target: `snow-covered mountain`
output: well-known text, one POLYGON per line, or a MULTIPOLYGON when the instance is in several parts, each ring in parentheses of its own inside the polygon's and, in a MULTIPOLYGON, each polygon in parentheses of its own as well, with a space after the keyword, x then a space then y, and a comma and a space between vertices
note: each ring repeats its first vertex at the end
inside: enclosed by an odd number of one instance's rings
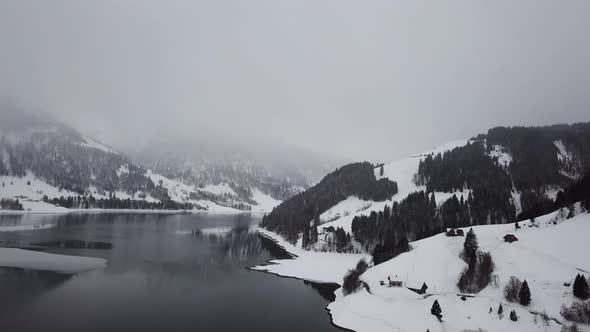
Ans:
POLYGON ((194 141, 180 140, 152 142, 142 149, 130 153, 138 160, 152 169, 172 179, 195 186, 205 191, 216 193, 217 189, 224 187, 222 194, 228 191, 244 202, 252 202, 257 190, 267 193, 276 200, 284 200, 309 188, 311 184, 324 175, 335 163, 330 161, 326 158, 289 146, 277 146, 267 142, 245 143, 236 143, 220 142, 209 138, 202 141, 194 141))
POLYGON ((86 136, 48 116, 12 110, 4 107, 0 113, 0 199, 5 200, 1 207, 20 208, 35 211, 59 211, 68 208, 185 209, 192 209, 229 212, 242 210, 251 211, 268 211, 280 202, 267 193, 264 188, 251 187, 247 199, 225 183, 197 186, 168 178, 138 163, 125 154, 92 138, 86 136))
POLYGON ((577 274, 589 277, 590 262, 585 255, 587 238, 590 231, 590 123, 534 128, 497 128, 475 138, 455 141, 410 157, 374 167, 374 180, 388 179, 398 184, 396 193, 384 200, 374 200, 355 195, 343 195, 329 206, 322 205, 315 218, 304 218, 303 227, 311 227, 318 233, 310 236, 296 227, 280 227, 275 224, 290 221, 282 216, 295 199, 287 200, 266 217, 272 221, 263 224, 258 233, 270 238, 294 255, 295 259, 274 261, 254 269, 312 281, 353 285, 356 289, 351 292, 342 288, 336 291, 336 300, 327 306, 337 326, 360 331, 590 331, 590 326, 579 322, 576 330, 562 312, 578 314, 584 321, 590 304, 572 296, 572 283, 577 274), (512 276, 527 282, 533 300, 527 305, 508 300, 503 293, 512 276), (472 265, 464 253, 464 237, 444 234, 447 229, 468 231, 472 228, 478 239, 479 247, 472 265), (484 255, 491 258, 492 268, 481 288, 461 291, 460 277, 477 278, 483 274, 480 266, 484 255), (430 313, 435 299, 442 309, 442 322, 430 313), (361 258, 370 264, 366 271, 355 272, 361 258), (518 240, 513 243, 505 242, 504 235, 513 234, 518 240), (388 287, 389 279, 401 283, 402 287, 388 287), (424 283, 428 288, 423 294, 417 293, 424 283), (350 275, 358 275, 358 280, 350 279, 350 275), (497 314, 501 304, 504 313, 497 314), (568 310, 573 304, 577 310, 568 310))
MULTIPOLYGON (((317 243, 305 246, 313 250, 330 250, 335 247, 340 250, 373 252, 377 244, 384 246, 390 257, 405 247, 405 243, 439 233, 449 227, 506 223, 537 217, 569 203, 560 193, 581 179, 590 169, 590 123, 536 127, 495 128, 474 138, 450 142, 437 148, 374 168, 375 180, 388 179, 397 183, 397 193, 385 200, 375 201, 364 199, 356 195, 342 196, 330 206, 317 206, 320 217, 303 221, 298 227, 289 227, 290 231, 299 234, 286 234, 279 224, 288 222, 280 212, 290 206, 290 201, 286 201, 267 217, 266 227, 292 240, 306 236, 303 230, 308 222, 318 230, 317 243), (343 235, 349 234, 352 241, 338 244, 332 233, 340 228, 343 235)), ((294 215, 303 212, 289 211, 294 215)), ((308 200, 308 205, 314 205, 313 201, 308 200)), ((342 241, 348 237, 341 236, 342 241)))

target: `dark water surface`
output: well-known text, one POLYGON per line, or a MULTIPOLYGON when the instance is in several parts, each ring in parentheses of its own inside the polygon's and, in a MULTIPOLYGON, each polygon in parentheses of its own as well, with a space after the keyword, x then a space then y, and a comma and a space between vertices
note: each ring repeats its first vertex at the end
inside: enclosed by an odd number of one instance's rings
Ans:
POLYGON ((52 273, 0 268, 0 331, 274 331, 342 331, 331 325, 329 315, 324 309, 328 302, 331 287, 306 283, 300 280, 284 278, 247 269, 285 254, 250 230, 261 218, 255 215, 74 214, 61 216, 0 216, 0 226, 24 223, 54 223, 57 227, 32 231, 0 232, 0 245, 22 247, 53 253, 98 257, 108 259, 108 266, 104 269, 68 276, 52 273))

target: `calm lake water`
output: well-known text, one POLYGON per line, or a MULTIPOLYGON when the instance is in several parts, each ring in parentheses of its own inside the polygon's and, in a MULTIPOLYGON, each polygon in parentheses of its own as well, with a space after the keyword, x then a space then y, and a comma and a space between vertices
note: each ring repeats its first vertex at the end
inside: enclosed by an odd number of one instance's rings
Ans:
POLYGON ((305 283, 299 280, 285 278, 247 269, 286 254, 257 235, 250 229, 260 221, 259 215, 117 214, 74 214, 59 216, 0 216, 0 226, 27 223, 56 224, 53 228, 30 231, 0 232, 1 245, 28 247, 52 253, 98 257, 109 260, 107 268, 70 276, 44 272, 37 272, 0 268, 0 331, 274 331, 342 331, 331 325, 328 312, 324 310, 332 291, 331 287, 305 283), (85 248, 89 241, 91 249, 85 248))

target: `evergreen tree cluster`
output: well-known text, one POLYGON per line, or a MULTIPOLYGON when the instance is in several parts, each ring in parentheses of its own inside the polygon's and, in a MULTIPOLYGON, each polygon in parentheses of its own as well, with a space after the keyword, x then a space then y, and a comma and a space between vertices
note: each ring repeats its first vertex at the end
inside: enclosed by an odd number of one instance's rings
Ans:
POLYGON ((46 196, 42 197, 44 202, 70 209, 130 209, 153 210, 189 210, 195 208, 199 209, 202 207, 187 203, 183 203, 174 201, 169 198, 164 198, 163 200, 155 202, 151 202, 144 200, 133 200, 129 198, 123 199, 117 197, 111 193, 108 198, 96 198, 92 195, 86 196, 88 195, 71 196, 55 198, 50 199, 46 196))
POLYGON ((362 199, 378 201, 382 201, 390 198, 397 193, 397 184, 387 179, 376 180, 373 165, 367 162, 350 164, 342 167, 324 177, 319 183, 308 190, 295 196, 288 200, 283 202, 270 213, 263 218, 261 226, 281 234, 289 241, 293 243, 297 241, 299 234, 307 230, 311 220, 316 227, 320 224, 319 216, 333 206, 350 196, 355 195, 362 199))
POLYGON ((1 209, 10 210, 23 210, 23 205, 19 202, 18 198, 14 199, 8 198, 3 198, 1 199, 0 200, 0 207, 1 209))
POLYGON ((477 293, 486 287, 491 281, 494 268, 494 264, 490 253, 486 252, 486 253, 479 252, 478 240, 472 228, 465 237, 464 245, 463 256, 468 265, 462 272, 459 277, 457 285, 462 292, 477 293))
POLYGON ((588 171, 582 178, 572 184, 564 190, 560 190, 557 194, 555 201, 552 201, 544 196, 532 191, 526 191, 521 194, 521 199, 523 208, 523 212, 518 217, 519 220, 524 220, 538 217, 559 209, 565 207, 571 206, 575 203, 582 202, 583 206, 586 210, 590 210, 590 171, 588 171))
POLYGON ((344 295, 348 295, 356 291, 361 287, 362 283, 360 277, 369 267, 365 260, 361 259, 357 264, 356 267, 348 271, 344 277, 342 287, 344 295))
MULTIPOLYGON (((471 224, 498 223, 514 222, 515 207, 511 200, 511 193, 514 186, 521 194, 522 213, 518 216, 519 220, 528 219, 545 214, 564 206, 583 200, 590 206, 589 181, 575 183, 575 176, 590 173, 590 122, 570 125, 558 125, 542 127, 501 127, 490 129, 486 135, 480 135, 469 144, 446 152, 428 156, 420 162, 418 172, 415 176, 415 183, 427 186, 427 192, 438 191, 449 192, 466 188, 472 189, 472 198, 466 203, 467 209, 458 207, 456 202, 449 202, 453 210, 460 210, 458 218, 469 216, 471 224), (498 145, 511 154, 512 162, 508 165, 498 165, 497 159, 490 154, 498 145), (544 192, 547 187, 553 186, 566 187, 572 185, 569 189, 564 191, 555 202, 545 196, 544 192), (562 156, 558 146, 565 148, 569 156, 562 156)), ((465 226, 465 222, 458 224, 465 226)))
POLYGON ((526 280, 522 282, 516 277, 512 276, 509 281, 506 285, 504 289, 504 295, 506 300, 512 302, 517 302, 525 306, 531 303, 531 293, 530 289, 526 280))
POLYGON ((590 291, 588 283, 586 279, 583 275, 579 274, 578 274, 575 279, 573 286, 573 292, 574 296, 583 300, 589 299, 590 295, 590 291))
POLYGON ((514 222, 515 218, 515 207, 511 200, 512 181, 509 174, 497 164, 496 160, 486 154, 485 147, 482 141, 476 141, 465 146, 456 148, 443 154, 429 155, 420 162, 418 171, 415 177, 415 182, 419 185, 426 185, 427 192, 439 191, 448 192, 460 191, 467 188, 472 191, 466 201, 460 201, 455 197, 443 205, 442 212, 448 219, 456 220, 456 227, 481 224, 514 222))
POLYGON ((512 162, 510 166, 510 171, 516 188, 520 191, 532 189, 538 189, 545 185, 565 186, 571 183, 571 179, 564 175, 562 171, 572 174, 583 174, 590 168, 590 123, 579 123, 570 125, 557 125, 538 127, 500 127, 489 130, 486 137, 489 150, 495 145, 499 145, 508 149, 512 156, 512 162), (558 158, 558 149, 555 142, 561 142, 569 152, 573 154, 573 160, 566 160, 558 158))
POLYGON ((442 322, 442 316, 443 318, 442 311, 442 310, 438 301, 439 300, 435 300, 431 308, 431 314, 437 317, 438 320, 442 322))
POLYGON ((409 249, 409 240, 419 239, 433 235, 441 231, 441 226, 436 211, 436 204, 434 195, 428 195, 422 191, 409 194, 406 198, 399 202, 395 202, 390 206, 385 206, 383 211, 373 212, 368 215, 355 216, 352 221, 351 230, 356 240, 368 251, 372 250, 375 265, 383 262, 409 249))
POLYGON ((302 248, 307 249, 311 245, 318 242, 318 233, 317 226, 314 226, 310 227, 306 227, 303 232, 302 235, 302 248))

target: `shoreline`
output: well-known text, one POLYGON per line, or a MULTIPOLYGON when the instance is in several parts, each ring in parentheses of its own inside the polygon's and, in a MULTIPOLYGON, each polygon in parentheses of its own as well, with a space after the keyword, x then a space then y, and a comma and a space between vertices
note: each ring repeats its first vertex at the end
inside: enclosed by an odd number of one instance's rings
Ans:
POLYGON ((236 211, 221 210, 217 211, 213 210, 166 210, 126 209, 67 209, 54 210, 33 210, 29 211, 23 210, 6 210, 0 209, 0 215, 56 215, 79 214, 100 214, 107 213, 112 214, 116 213, 129 214, 217 214, 221 215, 236 214, 262 214, 269 213, 266 211, 245 211, 235 210, 236 211))
MULTIPOLYGON (((336 286, 333 292, 334 297, 336 298, 336 291, 341 288, 341 284, 336 282, 319 281, 295 276, 283 275, 276 272, 268 271, 270 270, 258 269, 261 267, 280 264, 280 263, 274 261, 285 260, 283 259, 268 259, 264 265, 258 265, 247 268, 249 269, 247 270, 265 273, 281 278, 298 280, 303 282, 307 282, 315 284, 333 285, 336 286)), ((261 233, 262 228, 257 226, 256 233, 260 236, 271 241, 276 246, 292 257, 287 259, 297 260, 301 257, 293 253, 280 244, 278 240, 269 234, 271 232, 265 229, 261 233)), ((330 320, 330 324, 340 330, 350 332, 355 332, 357 331, 336 324, 334 321, 334 317, 329 307, 334 301, 327 300, 328 304, 323 308, 328 313, 330 320)))

